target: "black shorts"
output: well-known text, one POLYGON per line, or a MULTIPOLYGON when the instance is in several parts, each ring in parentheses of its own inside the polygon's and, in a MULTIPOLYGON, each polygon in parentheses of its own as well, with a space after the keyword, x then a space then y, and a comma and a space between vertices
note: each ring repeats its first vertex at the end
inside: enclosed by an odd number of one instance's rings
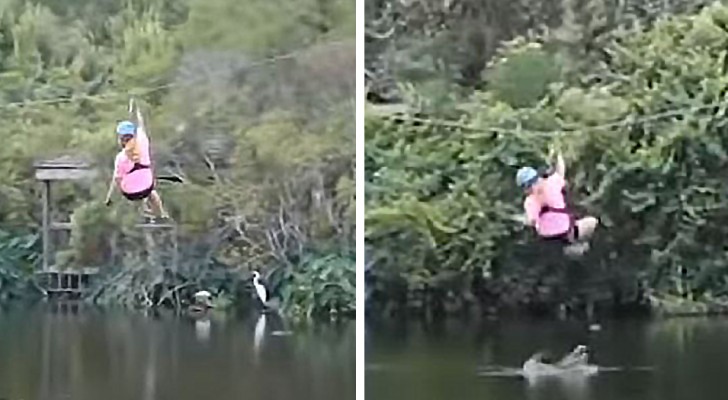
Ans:
POLYGON ((543 239, 547 241, 551 241, 562 242, 566 244, 570 244, 575 241, 579 239, 579 234, 578 225, 574 223, 570 230, 558 235, 550 236, 542 236, 542 240, 543 239))
POLYGON ((133 193, 126 193, 122 192, 125 198, 131 201, 137 201, 145 199, 149 196, 154 189, 154 183, 152 183, 152 184, 149 188, 139 192, 133 193))

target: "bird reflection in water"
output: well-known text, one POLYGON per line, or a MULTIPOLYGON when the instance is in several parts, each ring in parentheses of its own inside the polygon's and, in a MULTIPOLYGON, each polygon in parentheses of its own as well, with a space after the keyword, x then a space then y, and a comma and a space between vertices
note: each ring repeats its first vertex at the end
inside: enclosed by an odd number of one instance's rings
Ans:
POLYGON ((262 349, 263 341, 265 336, 266 324, 266 315, 262 312, 256 322, 254 334, 254 351, 256 363, 258 362, 260 353, 262 349))

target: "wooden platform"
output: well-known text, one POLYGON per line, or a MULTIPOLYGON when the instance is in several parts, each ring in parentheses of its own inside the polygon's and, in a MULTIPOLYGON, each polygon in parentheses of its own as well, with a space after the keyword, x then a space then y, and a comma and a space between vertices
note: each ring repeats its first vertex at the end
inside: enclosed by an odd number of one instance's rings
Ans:
POLYGON ((40 181, 67 180, 78 180, 89 179, 95 177, 97 173, 86 160, 65 156, 54 159, 38 161, 34 163, 35 173, 35 178, 40 181))
POLYGON ((35 175, 36 180, 42 183, 43 190, 42 191, 42 244, 43 248, 42 265, 43 272, 48 272, 53 263, 52 258, 51 232, 59 230, 70 230, 70 225, 64 222, 59 223, 52 221, 52 195, 51 186, 52 182, 63 181, 70 181, 87 180, 96 176, 97 171, 93 169, 90 163, 83 158, 67 155, 50 159, 37 161, 34 163, 35 175))
POLYGON ((66 269, 58 269, 50 266, 47 270, 35 272, 37 282, 40 287, 45 290, 49 297, 61 294, 65 294, 69 297, 79 297, 85 293, 90 289, 93 279, 98 273, 98 268, 66 269))
MULTIPOLYGON (((52 193, 51 186, 67 181, 71 182, 91 179, 97 176, 97 171, 88 161, 82 158, 73 156, 63 156, 52 159, 38 161, 34 163, 35 177, 42 185, 42 237, 43 253, 41 270, 36 273, 36 280, 39 286, 45 291, 47 296, 59 295, 66 298, 77 298, 90 289, 91 283, 98 270, 93 268, 75 269, 60 269, 55 266, 55 238, 60 231, 70 232, 73 228, 73 224, 69 221, 53 221, 54 211, 52 205, 52 193)), ((172 238, 173 255, 171 263, 176 271, 178 260, 178 236, 177 226, 174 221, 160 223, 142 222, 135 225, 142 231, 154 230, 156 231, 169 230, 172 238)), ((169 179, 183 182, 185 180, 172 175, 169 179)))

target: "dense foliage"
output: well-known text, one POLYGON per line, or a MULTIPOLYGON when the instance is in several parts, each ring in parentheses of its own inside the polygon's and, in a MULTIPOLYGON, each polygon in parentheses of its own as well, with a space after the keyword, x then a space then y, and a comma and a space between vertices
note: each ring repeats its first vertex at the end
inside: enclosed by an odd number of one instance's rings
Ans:
POLYGON ((719 304, 728 296, 728 259, 723 246, 728 224, 728 193, 725 188, 728 135, 725 114, 728 107, 727 84, 728 8, 718 2, 695 13, 666 16, 645 23, 617 26, 603 34, 603 47, 586 49, 577 73, 572 61, 575 48, 549 33, 504 43, 484 72, 488 84, 457 100, 434 104, 430 95, 414 93, 406 107, 370 106, 366 124, 366 153, 367 310, 377 312, 397 305, 428 311, 462 310, 468 306, 484 309, 556 310, 561 306, 580 311, 594 304, 615 309, 646 304, 648 299, 673 298, 719 304), (558 247, 542 243, 522 223, 522 194, 514 184, 515 169, 523 165, 546 166, 552 150, 562 150, 566 159, 570 195, 579 213, 597 215, 603 224, 586 256, 573 260, 564 257, 558 247))
POLYGON ((548 35, 550 43, 568 46, 569 52, 561 55, 569 57, 569 62, 562 66, 568 70, 581 70, 590 63, 587 56, 597 53, 609 35, 616 29, 623 27, 647 26, 665 15, 695 11, 712 1, 706 0, 493 0, 426 0, 414 2, 390 0, 366 0, 366 61, 368 92, 369 98, 393 100, 406 98, 411 89, 426 94, 431 100, 456 96, 470 88, 482 88, 492 79, 482 76, 487 64, 497 53, 503 42, 522 35, 548 35))
MULTIPOLYGON (((95 294, 98 301, 136 305, 158 302, 170 288, 209 289, 245 302, 250 298, 249 271, 285 268, 292 277, 285 284, 297 284, 297 290, 313 289, 314 282, 297 282, 296 274, 309 274, 307 258, 319 256, 322 264, 332 254, 353 254, 354 233, 354 2, 347 0, 284 1, 186 0, 44 0, 32 1, 10 0, 0 2, 0 108, 4 145, 0 150, 0 223, 16 232, 38 233, 40 218, 39 184, 34 181, 32 164, 35 160, 65 155, 89 159, 100 173, 94 181, 54 186, 55 220, 69 220, 75 225, 65 247, 60 247, 56 261, 60 267, 101 267, 108 278, 95 294), (135 206, 118 198, 110 209, 102 204, 117 147, 113 131, 116 121, 126 117, 126 101, 134 94, 149 119, 155 162, 159 173, 183 176, 185 184, 160 184, 161 196, 180 228, 180 265, 176 275, 168 273, 171 245, 134 227, 140 216, 135 206)), ((321 277, 348 289, 354 281, 343 272, 321 277)), ((350 312, 353 289, 340 295, 339 312, 350 312)), ((344 271, 354 270, 354 258, 350 255, 335 264, 344 271)), ((317 305, 300 304, 304 309, 332 307, 329 300, 317 305)), ((284 284, 276 296, 286 291, 284 284)))

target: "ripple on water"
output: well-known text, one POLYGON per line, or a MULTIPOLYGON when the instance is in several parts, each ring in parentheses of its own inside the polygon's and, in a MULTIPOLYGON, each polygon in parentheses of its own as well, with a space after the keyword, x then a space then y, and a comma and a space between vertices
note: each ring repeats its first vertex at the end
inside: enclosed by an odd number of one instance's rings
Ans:
POLYGON ((645 366, 624 367, 608 366, 588 365, 577 370, 571 370, 548 373, 525 373, 523 369, 519 368, 500 366, 491 366, 479 368, 477 372, 477 376, 490 377, 522 378, 535 379, 549 377, 587 377, 592 376, 598 373, 621 372, 640 372, 653 371, 655 367, 645 366))

